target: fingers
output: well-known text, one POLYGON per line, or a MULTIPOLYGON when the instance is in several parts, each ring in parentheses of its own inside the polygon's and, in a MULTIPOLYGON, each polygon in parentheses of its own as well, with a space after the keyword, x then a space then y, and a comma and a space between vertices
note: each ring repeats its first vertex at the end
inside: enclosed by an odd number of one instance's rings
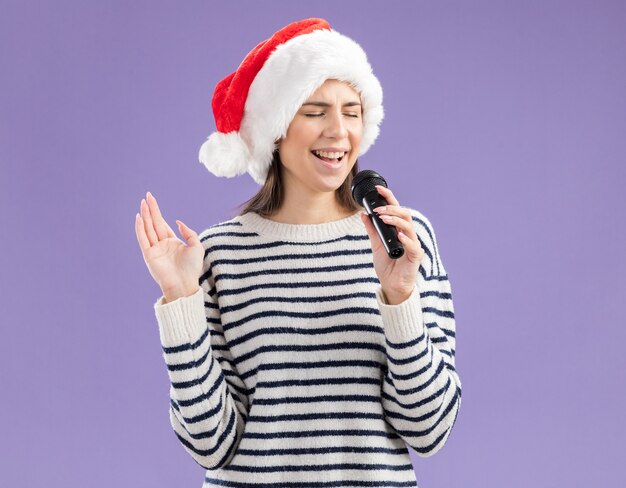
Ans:
POLYGON ((412 223, 407 222, 405 219, 395 216, 383 214, 379 216, 383 222, 389 225, 395 226, 397 230, 400 231, 411 240, 417 242, 418 240, 416 233, 414 232, 412 223))
POLYGON ((386 224, 395 226, 398 231, 398 238, 407 251, 407 257, 412 261, 421 261, 424 252, 418 237, 413 227, 412 221, 408 222, 402 218, 395 216, 382 214, 380 217, 386 224))
POLYGON ((144 225, 145 233, 151 246, 154 245, 159 242, 159 241, 168 237, 176 237, 176 235, 163 218, 159 209, 155 197, 149 192, 146 193, 147 201, 143 198, 140 205, 141 209, 141 217, 144 225))
POLYGON ((381 185, 376 185, 376 187, 378 191, 385 199, 391 205, 395 205, 399 206, 400 205, 393 194, 388 188, 381 185))
POLYGON ((400 206, 399 203, 391 191, 387 188, 377 184, 376 188, 389 204, 390 205, 381 206, 374 208, 373 211, 379 215, 383 222, 396 227, 406 235, 416 241, 418 240, 413 228, 412 216, 410 210, 400 206))
POLYGON ((150 243, 150 245, 155 245, 159 240, 154 228, 154 226, 148 205, 144 199, 142 199, 140 205, 141 211, 141 215, 144 225, 145 232, 150 243))
POLYGON ((423 248, 415 230, 410 209, 402 208, 390 189, 377 184, 376 188, 389 204, 384 206, 373 209, 386 224, 395 226, 399 232, 398 236, 402 243, 407 249, 411 260, 417 259, 420 262, 424 254, 423 248))
MULTIPOLYGON (((398 231, 398 238, 406 250, 406 256, 412 262, 419 262, 423 259, 424 253, 416 233, 413 228, 412 219, 410 223, 400 218, 383 214, 380 216, 382 220, 390 225, 394 225, 398 231)), ((377 232, 368 215, 364 212, 360 212, 361 219, 364 224, 371 243, 372 251, 376 252, 379 247, 383 244, 377 232)))
POLYGON ((167 223, 162 216, 155 197, 149 192, 146 193, 146 198, 155 229, 157 235, 159 240, 163 239, 167 237, 177 237, 173 231, 167 223))
POLYGON ((399 206, 393 205, 389 205, 385 206, 380 206, 373 209, 374 212, 382 216, 383 214, 394 215, 403 219, 409 222, 412 222, 412 216, 410 210, 399 206))
POLYGON ((135 219, 135 230, 138 242, 142 253, 145 253, 146 250, 150 248, 150 243, 145 231, 144 224, 143 220, 139 213, 137 213, 135 219))
POLYGON ((180 232, 182 236, 183 236, 190 246, 195 247, 202 247, 200 240, 197 233, 188 227, 180 220, 176 220, 177 225, 180 232))

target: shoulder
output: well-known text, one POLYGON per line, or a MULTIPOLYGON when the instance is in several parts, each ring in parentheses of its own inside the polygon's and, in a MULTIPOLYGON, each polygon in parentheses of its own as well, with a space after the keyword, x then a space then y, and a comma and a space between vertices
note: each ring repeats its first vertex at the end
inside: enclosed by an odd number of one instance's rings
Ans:
POLYGON ((224 242, 232 241, 233 236, 242 232, 242 224, 239 216, 235 216, 234 218, 216 223, 208 227, 198 234, 200 240, 206 250, 210 250, 214 246, 224 242))
POLYGON ((418 232, 420 231, 428 233, 434 233, 434 231, 430 219, 423 213, 421 211, 411 207, 405 206, 402 207, 410 211, 414 226, 418 232))
POLYGON ((446 275, 440 255, 435 231, 430 219, 423 213, 419 210, 406 206, 402 207, 410 211, 415 231, 425 252, 428 261, 423 263, 426 272, 430 275, 446 275))
POLYGON ((214 282, 214 264, 227 257, 233 244, 233 237, 242 231, 242 225, 238 216, 231 219, 219 222, 208 227, 198 234, 199 239, 204 249, 203 268, 202 266, 201 280, 206 280, 209 286, 213 286, 214 282))
POLYGON ((402 207, 410 211, 414 228, 420 240, 424 240, 423 244, 429 245, 433 248, 436 244, 434 228, 429 218, 419 210, 406 206, 402 207))

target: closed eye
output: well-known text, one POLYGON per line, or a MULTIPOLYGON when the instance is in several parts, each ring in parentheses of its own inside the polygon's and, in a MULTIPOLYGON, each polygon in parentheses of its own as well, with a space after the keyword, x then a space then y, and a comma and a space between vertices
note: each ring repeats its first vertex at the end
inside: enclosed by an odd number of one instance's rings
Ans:
MULTIPOLYGON (((324 115, 325 114, 321 113, 319 114, 304 114, 305 116, 310 117, 316 117, 324 115)), ((352 117, 357 118, 360 117, 356 114, 344 114, 352 117)))

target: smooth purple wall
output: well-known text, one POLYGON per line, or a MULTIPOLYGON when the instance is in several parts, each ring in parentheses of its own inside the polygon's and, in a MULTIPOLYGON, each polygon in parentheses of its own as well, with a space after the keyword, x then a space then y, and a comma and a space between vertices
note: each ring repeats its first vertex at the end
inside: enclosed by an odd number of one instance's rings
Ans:
POLYGON ((359 164, 382 172, 400 202, 423 212, 432 221, 453 289, 457 323, 457 365, 463 384, 463 402, 457 423, 445 447, 432 458, 413 458, 420 488, 617 486, 624 481, 624 366, 626 280, 625 243, 626 123, 626 3, 618 1, 389 1, 243 2, 169 1, 2 1, 0 18, 0 183, 2 300, 8 309, 2 320, 0 371, 2 377, 1 487, 200 487, 205 473, 181 447, 168 422, 168 382, 152 306, 160 292, 144 264, 134 233, 134 216, 147 189, 156 196, 169 223, 179 218, 198 231, 231 217, 259 188, 247 174, 234 179, 215 178, 196 159, 201 142, 215 129, 210 103, 215 83, 235 69, 250 49, 288 22, 319 16, 363 46, 384 89, 385 118, 378 141, 359 164))

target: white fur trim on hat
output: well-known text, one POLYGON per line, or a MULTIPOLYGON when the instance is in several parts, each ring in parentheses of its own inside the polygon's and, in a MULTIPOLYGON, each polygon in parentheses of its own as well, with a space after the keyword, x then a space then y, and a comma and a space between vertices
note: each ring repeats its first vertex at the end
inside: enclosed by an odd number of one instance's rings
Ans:
POLYGON ((247 142, 251 155, 248 171, 257 182, 263 182, 267 175, 277 139, 284 137, 294 116, 308 97, 328 79, 336 79, 352 83, 360 94, 363 112, 363 134, 358 155, 364 155, 379 134, 379 126, 384 116, 382 105, 382 87, 373 73, 364 51, 356 42, 336 31, 318 30, 309 34, 298 36, 277 47, 264 64, 252 83, 246 101, 240 132, 243 139, 247 142))
POLYGON ((278 139, 285 137, 291 121, 304 102, 328 79, 335 79, 352 84, 360 95, 363 114, 363 132, 358 156, 365 154, 379 135, 379 126, 384 117, 382 102, 382 88, 369 63, 365 52, 358 43, 334 30, 320 29, 307 34, 297 36, 277 46, 257 73, 249 88, 239 131, 226 134, 214 133, 204 142, 200 151, 200 159, 210 171, 218 176, 232 177, 247 171, 259 185, 264 185, 278 139))

